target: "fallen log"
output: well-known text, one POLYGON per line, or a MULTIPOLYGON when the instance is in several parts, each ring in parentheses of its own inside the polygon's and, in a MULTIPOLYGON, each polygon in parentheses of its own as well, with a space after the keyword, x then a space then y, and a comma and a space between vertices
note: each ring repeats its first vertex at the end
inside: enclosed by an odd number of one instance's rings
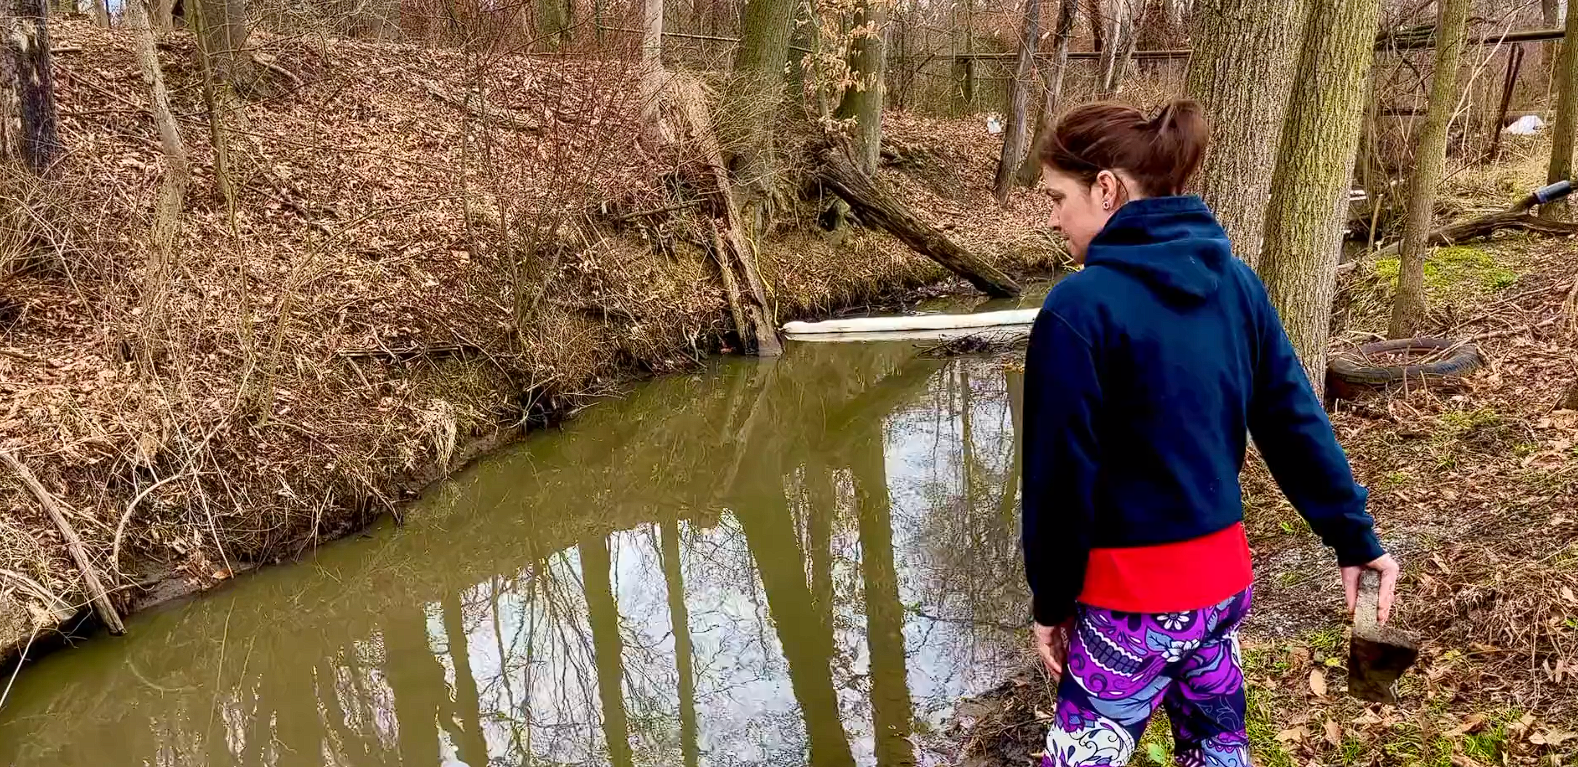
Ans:
MULTIPOLYGON (((1546 186, 1529 194, 1508 209, 1437 228, 1430 233, 1427 241, 1430 246, 1444 246, 1487 237, 1500 230, 1516 230, 1558 236, 1578 234, 1578 223, 1543 218, 1529 212, 1534 206, 1552 203, 1569 195, 1573 189, 1571 182, 1564 180, 1546 186)), ((1400 242, 1395 242, 1376 252, 1375 258, 1395 257, 1400 248, 1400 242)))
POLYGON ((120 635, 125 634, 125 628, 104 587, 82 541, 60 507, 58 502, 42 485, 35 476, 18 458, 8 451, 0 451, 0 457, 18 476, 26 488, 38 501, 65 540, 69 553, 80 571, 86 592, 97 614, 111 634, 120 635))
POLYGON ((943 232, 921 220, 906 206, 886 193, 874 178, 859 170, 845 150, 835 147, 824 153, 817 180, 851 205, 862 221, 888 231, 917 252, 930 258, 964 278, 977 288, 994 297, 1018 297, 1021 292, 1020 286, 999 270, 951 240, 943 232))

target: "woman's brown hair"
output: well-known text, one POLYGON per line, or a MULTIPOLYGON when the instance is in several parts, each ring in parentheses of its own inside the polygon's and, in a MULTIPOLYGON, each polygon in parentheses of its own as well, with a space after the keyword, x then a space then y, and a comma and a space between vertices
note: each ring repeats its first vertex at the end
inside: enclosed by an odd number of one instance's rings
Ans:
POLYGON ((1143 188, 1136 192, 1145 196, 1180 195, 1200 164, 1209 136, 1209 129, 1200 105, 1192 100, 1178 100, 1169 104, 1153 119, 1131 105, 1114 102, 1093 103, 1076 107, 1060 119, 1050 141, 1045 142, 1038 156, 1042 163, 1079 179, 1093 185, 1100 170, 1123 171, 1143 188))

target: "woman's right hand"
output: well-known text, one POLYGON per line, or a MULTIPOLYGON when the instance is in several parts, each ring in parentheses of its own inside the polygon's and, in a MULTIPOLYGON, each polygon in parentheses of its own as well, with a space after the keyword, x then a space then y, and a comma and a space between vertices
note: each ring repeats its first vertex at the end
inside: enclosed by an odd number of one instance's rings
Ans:
POLYGON ((1072 621, 1056 626, 1045 626, 1038 623, 1034 624, 1035 649, 1050 673, 1055 680, 1060 680, 1065 667, 1069 646, 1069 632, 1072 621))
POLYGON ((1400 567, 1388 553, 1362 566, 1342 567, 1341 571, 1348 613, 1352 615, 1356 607, 1359 579, 1364 570, 1374 570, 1380 574, 1380 584, 1377 608, 1377 623, 1386 624, 1394 603, 1395 589, 1400 573, 1400 567))

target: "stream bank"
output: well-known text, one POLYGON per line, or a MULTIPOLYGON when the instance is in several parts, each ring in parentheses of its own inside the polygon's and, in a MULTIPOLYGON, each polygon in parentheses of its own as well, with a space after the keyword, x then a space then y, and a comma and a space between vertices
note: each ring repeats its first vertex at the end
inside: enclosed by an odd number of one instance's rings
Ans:
MULTIPOLYGON (((396 44, 258 37, 258 51, 301 80, 289 95, 243 104, 227 118, 234 206, 220 193, 188 35, 172 34, 160 51, 192 154, 193 182, 169 250, 149 238, 162 169, 148 158, 157 136, 135 105, 142 98, 131 41, 123 32, 67 21, 56 30, 62 138, 72 148, 47 184, 0 173, 17 237, 6 242, 0 314, 0 387, 10 400, 0 419, 0 446, 18 456, 62 504, 123 613, 148 602, 148 584, 175 581, 202 591, 253 565, 293 559, 315 544, 361 529, 464 461, 469 448, 504 441, 617 394, 632 380, 689 370, 737 347, 716 265, 701 236, 708 214, 697 201, 657 216, 684 184, 685 158, 640 147, 630 68, 616 63, 521 58, 491 69, 486 86, 538 126, 529 132, 481 124, 433 97, 431 84, 462 92, 465 54, 396 44)), ((1050 272, 1060 260, 1038 197, 1000 214, 983 183, 994 160, 979 125, 895 115, 887 123, 896 153, 879 175, 922 216, 1016 277, 1050 272)), ((777 322, 891 301, 946 281, 943 270, 885 235, 853 224, 823 232, 814 200, 781 209, 756 253, 777 322)), ((0 579, 0 647, 14 652, 36 634, 53 635, 85 601, 77 569, 35 498, 8 474, 0 479, 0 569, 15 575, 0 579)))

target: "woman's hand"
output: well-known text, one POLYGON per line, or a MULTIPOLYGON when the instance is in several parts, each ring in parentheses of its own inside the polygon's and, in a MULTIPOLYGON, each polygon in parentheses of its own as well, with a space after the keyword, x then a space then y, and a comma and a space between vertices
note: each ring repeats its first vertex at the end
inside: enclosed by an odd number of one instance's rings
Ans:
POLYGON ((1034 624, 1035 649, 1054 679, 1060 680, 1065 667, 1069 646, 1069 631, 1072 625, 1072 621, 1056 626, 1045 626, 1038 623, 1034 624))
POLYGON ((1362 566, 1342 567, 1341 572, 1346 598, 1347 609, 1350 615, 1355 611, 1359 581, 1363 570, 1374 570, 1380 574, 1380 583, 1377 616, 1377 623, 1385 624, 1389 618, 1394 601, 1395 588, 1400 574, 1400 568, 1389 554, 1384 555, 1362 566))

